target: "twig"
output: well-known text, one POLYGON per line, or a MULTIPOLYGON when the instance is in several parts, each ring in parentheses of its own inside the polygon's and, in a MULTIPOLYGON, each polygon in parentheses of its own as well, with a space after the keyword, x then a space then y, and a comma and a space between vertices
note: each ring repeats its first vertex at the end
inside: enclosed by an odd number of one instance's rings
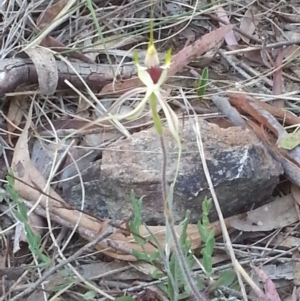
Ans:
POLYGON ((246 124, 239 113, 235 108, 231 106, 227 98, 216 95, 212 95, 212 100, 214 103, 229 120, 235 125, 240 126, 243 128, 247 127, 246 126, 246 124))
POLYGON ((237 66, 237 65, 226 53, 225 55, 225 51, 220 49, 218 52, 228 63, 231 66, 237 71, 246 79, 253 82, 253 84, 254 84, 260 88, 265 94, 271 94, 271 91, 269 90, 264 86, 259 82, 261 81, 257 79, 255 82, 253 79, 253 77, 252 77, 245 72, 244 70, 237 66))
POLYGON ((264 76, 256 70, 247 64, 243 61, 241 60, 239 63, 239 65, 249 73, 258 78, 262 78, 260 79, 265 82, 268 86, 272 87, 273 85, 273 81, 268 78, 264 76))

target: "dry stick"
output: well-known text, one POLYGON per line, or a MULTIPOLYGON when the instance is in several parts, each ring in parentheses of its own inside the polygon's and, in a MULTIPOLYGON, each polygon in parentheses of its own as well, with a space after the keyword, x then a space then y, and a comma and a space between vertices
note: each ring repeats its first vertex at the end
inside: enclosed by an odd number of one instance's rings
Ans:
MULTIPOLYGON (((166 182, 166 172, 167 158, 167 154, 164 141, 163 132, 160 136, 161 145, 163 157, 162 181, 162 188, 163 194, 164 208, 165 216, 169 225, 171 234, 174 244, 180 266, 186 281, 188 284, 193 294, 196 298, 196 300, 204 301, 208 301, 205 295, 201 294, 196 287, 188 269, 182 249, 178 240, 176 231, 175 230, 173 220, 173 216, 168 204, 168 200, 167 191, 168 188, 166 182)), ((173 191, 170 192, 173 193, 173 191)))
MULTIPOLYGON (((61 262, 57 265, 51 268, 40 278, 31 286, 23 291, 19 294, 10 299, 10 301, 17 301, 21 299, 35 291, 40 284, 59 269, 70 263, 75 260, 90 248, 94 247, 97 243, 103 240, 114 232, 114 228, 110 225, 109 225, 104 233, 103 233, 96 238, 96 239, 85 245, 66 260, 61 262)), ((4 300, 1 297, 0 301, 4 300)))
MULTIPOLYGON (((226 61, 230 65, 236 70, 243 76, 248 80, 252 80, 254 79, 243 70, 239 67, 237 65, 229 56, 224 53, 226 52, 220 49, 218 52, 226 61)), ((271 91, 261 84, 258 80, 253 83, 258 86, 265 94, 271 94, 271 91)))
POLYGON ((239 64, 240 66, 254 76, 257 77, 261 78, 268 86, 272 87, 273 85, 273 81, 268 78, 264 76, 259 72, 252 67, 245 63, 246 62, 240 61, 239 64))
POLYGON ((212 100, 217 107, 221 110, 221 112, 225 114, 225 115, 234 125, 241 126, 243 129, 246 128, 246 124, 239 113, 235 108, 231 106, 227 98, 216 95, 212 95, 212 100))

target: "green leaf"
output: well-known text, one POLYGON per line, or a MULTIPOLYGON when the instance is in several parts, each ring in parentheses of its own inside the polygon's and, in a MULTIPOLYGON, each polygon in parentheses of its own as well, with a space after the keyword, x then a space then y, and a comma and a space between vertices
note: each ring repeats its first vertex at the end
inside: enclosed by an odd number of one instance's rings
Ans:
POLYGON ((186 244, 187 236, 187 229, 190 218, 190 213, 189 209, 186 213, 186 215, 183 225, 180 237, 180 242, 182 246, 186 244))
POLYGON ((14 187, 15 181, 13 177, 13 170, 14 169, 10 168, 9 167, 8 174, 6 177, 7 181, 9 186, 14 187))
POLYGON ((186 292, 182 292, 184 293, 181 293, 178 295, 178 299, 181 300, 188 298, 190 295, 190 293, 186 292))
POLYGON ((289 133, 285 136, 285 137, 281 139, 278 146, 281 148, 288 150, 291 150, 298 146, 300 143, 300 131, 295 131, 297 132, 289 133))
POLYGON ((145 240, 137 235, 135 234, 139 234, 139 230, 141 225, 142 225, 142 219, 141 215, 142 205, 142 201, 143 197, 139 198, 141 199, 136 199, 134 191, 132 189, 130 197, 133 205, 134 213, 134 217, 129 223, 130 230, 134 233, 133 235, 135 239, 136 242, 141 246, 145 244, 145 240))
POLYGON ((152 262, 157 259, 160 258, 160 253, 157 251, 156 251, 150 255, 149 260, 151 262, 152 262))
POLYGON ((132 255, 136 257, 138 260, 142 260, 148 262, 150 262, 149 258, 150 260, 150 258, 147 253, 137 251, 137 250, 132 249, 132 255))
POLYGON ((17 202, 19 199, 19 195, 17 191, 13 188, 13 186, 8 185, 10 184, 5 184, 5 188, 11 199, 12 200, 15 202, 17 202))
POLYGON ((89 290, 91 291, 86 292, 83 296, 84 301, 85 300, 89 300, 94 299, 97 294, 95 291, 89 290))
POLYGON ((229 270, 225 270, 227 271, 224 271, 219 274, 219 278, 211 285, 211 289, 215 289, 221 286, 224 286, 229 287, 233 284, 236 279, 236 275, 234 271, 229 270))
POLYGON ((158 269, 157 269, 152 273, 152 277, 155 279, 159 279, 165 276, 164 273, 163 273, 158 269))
POLYGON ((204 284, 204 282, 200 277, 199 275, 196 275, 196 285, 199 291, 204 291, 205 287, 206 288, 204 284))
POLYGON ((208 230, 204 228, 200 221, 198 221, 197 226, 198 227, 198 231, 203 241, 206 242, 208 234, 207 231, 208 230))
POLYGON ((202 72, 201 78, 198 83, 197 94, 200 100, 202 99, 205 94, 206 86, 207 86, 208 76, 208 69, 209 68, 205 67, 202 72))
POLYGON ((210 275, 212 271, 212 259, 211 255, 204 252, 203 257, 203 265, 205 269, 207 275, 210 275))
POLYGON ((202 206, 203 214, 206 216, 208 216, 211 209, 212 203, 212 199, 210 198, 205 197, 203 201, 202 206))
POLYGON ((26 204, 25 206, 24 202, 19 202, 18 207, 18 209, 24 221, 25 220, 27 222, 28 222, 27 211, 26 204))
POLYGON ((170 295, 168 289, 166 285, 162 283, 158 283, 160 284, 157 284, 158 288, 164 292, 169 298, 169 299, 173 300, 170 298, 170 295))
POLYGON ((214 236, 215 236, 214 230, 213 230, 208 234, 207 238, 205 248, 207 252, 207 254, 208 254, 212 255, 215 244, 215 240, 214 236))

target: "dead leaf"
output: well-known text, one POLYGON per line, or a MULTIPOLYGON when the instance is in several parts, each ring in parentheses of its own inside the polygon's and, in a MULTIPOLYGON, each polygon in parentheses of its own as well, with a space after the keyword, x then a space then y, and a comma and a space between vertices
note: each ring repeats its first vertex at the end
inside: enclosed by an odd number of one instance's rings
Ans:
POLYGON ((57 86, 58 82, 58 72, 56 62, 53 54, 48 50, 44 48, 31 48, 26 50, 25 51, 33 62, 37 71, 39 86, 41 94, 46 95, 53 95, 56 91, 57 86))
POLYGON ((17 129, 21 122, 23 116, 23 112, 28 108, 27 95, 16 95, 11 99, 9 103, 9 107, 7 115, 7 119, 8 141, 11 146, 13 146, 13 144, 11 140, 11 134, 17 129))
POLYGON ((299 220, 297 213, 295 210, 293 196, 291 194, 278 198, 274 201, 270 203, 251 211, 247 212, 247 217, 245 220, 241 220, 235 219, 229 224, 234 228, 238 230, 247 232, 264 231, 269 231, 287 226, 299 220))
POLYGON ((246 60, 249 64, 249 65, 254 66, 263 66, 265 65, 264 61, 262 57, 262 50, 258 49, 256 50, 248 51, 244 52, 243 56, 245 61, 246 60))
POLYGON ((229 24, 215 30, 203 36, 199 39, 190 45, 184 48, 178 53, 174 56, 172 62, 168 76, 172 76, 176 74, 176 73, 180 71, 194 59, 200 56, 214 47, 218 43, 223 40, 225 35, 233 29, 233 25, 229 24))
MULTIPOLYGON (((224 38, 228 46, 238 45, 238 43, 237 41, 234 33, 233 30, 230 30, 224 37, 224 38)), ((216 15, 217 13, 218 18, 222 20, 228 24, 230 24, 230 21, 226 12, 222 6, 217 6, 216 11, 216 15)), ((219 21, 219 26, 222 27, 224 26, 224 23, 220 22, 219 21)))
POLYGON ((41 13, 37 20, 37 24, 38 28, 42 30, 50 24, 52 23, 52 22, 62 10, 65 7, 69 0, 60 0, 51 6, 41 13))
MULTIPOLYGON (((256 7, 252 6, 250 6, 247 10, 246 12, 241 20, 240 29, 244 32, 251 36, 255 31, 258 25, 259 21, 257 17, 256 18, 257 12, 257 11, 256 7)), ((244 42, 248 44, 250 41, 250 39, 249 38, 244 36, 245 35, 241 35, 241 39, 242 38, 244 42)))
POLYGON ((36 139, 34 142, 31 155, 31 159, 32 163, 37 169, 43 177, 47 179, 50 175, 52 167, 56 162, 60 162, 63 158, 64 153, 69 146, 71 142, 70 140, 67 140, 62 143, 58 145, 54 142, 48 140, 48 141, 40 139, 36 139))
POLYGON ((263 270, 251 264, 251 266, 254 271, 261 281, 263 282, 264 286, 265 293, 267 300, 272 301, 281 301, 281 300, 277 291, 276 288, 275 284, 273 282, 267 275, 263 270))
POLYGON ((294 61, 295 58, 299 56, 300 52, 300 47, 297 45, 286 46, 282 51, 283 51, 283 56, 285 60, 291 62, 285 65, 286 68, 287 66, 293 68, 300 68, 297 66, 295 66, 294 61))

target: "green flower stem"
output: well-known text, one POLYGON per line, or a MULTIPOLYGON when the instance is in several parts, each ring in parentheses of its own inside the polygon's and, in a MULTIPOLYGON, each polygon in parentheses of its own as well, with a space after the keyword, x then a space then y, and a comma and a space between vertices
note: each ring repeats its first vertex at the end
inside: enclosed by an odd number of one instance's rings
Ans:
POLYGON ((155 128, 157 132, 160 136, 162 136, 163 130, 162 123, 156 108, 157 100, 156 95, 153 93, 152 93, 149 98, 150 108, 151 108, 152 116, 155 128))

